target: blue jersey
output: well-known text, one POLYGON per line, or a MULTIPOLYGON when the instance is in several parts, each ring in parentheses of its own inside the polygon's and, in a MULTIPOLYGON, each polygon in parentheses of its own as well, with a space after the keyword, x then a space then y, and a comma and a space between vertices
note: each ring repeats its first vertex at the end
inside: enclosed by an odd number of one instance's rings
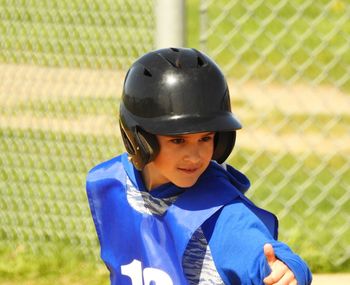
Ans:
POLYGON ((311 274, 307 266, 300 257, 293 253, 287 245, 277 241, 277 220, 274 215, 257 207, 243 195, 250 185, 249 180, 241 173, 230 166, 225 170, 215 162, 211 162, 207 169, 192 187, 184 189, 169 183, 148 192, 145 188, 140 174, 129 161, 126 154, 124 154, 97 166, 90 171, 87 180, 87 191, 90 207, 101 247, 101 256, 109 270, 112 285, 142 285, 247 284, 263 284, 263 279, 271 272, 263 251, 263 244, 272 243, 276 256, 285 263, 294 273, 299 285, 311 284, 311 274))

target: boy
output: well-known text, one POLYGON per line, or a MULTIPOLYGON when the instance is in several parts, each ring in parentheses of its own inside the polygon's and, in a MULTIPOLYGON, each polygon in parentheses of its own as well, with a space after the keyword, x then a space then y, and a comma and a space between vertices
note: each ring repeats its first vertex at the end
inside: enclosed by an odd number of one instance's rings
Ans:
POLYGON ((154 285, 212 284, 294 284, 305 285, 311 283, 311 274, 306 264, 284 244, 277 241, 277 220, 274 215, 255 206, 244 194, 250 185, 249 180, 237 170, 223 163, 231 152, 235 143, 236 131, 242 127, 231 111, 229 93, 226 81, 218 66, 206 55, 193 49, 171 48, 148 53, 137 60, 126 74, 120 108, 120 129, 127 152, 93 168, 87 177, 87 192, 91 210, 101 247, 101 256, 110 271, 111 284, 154 285))

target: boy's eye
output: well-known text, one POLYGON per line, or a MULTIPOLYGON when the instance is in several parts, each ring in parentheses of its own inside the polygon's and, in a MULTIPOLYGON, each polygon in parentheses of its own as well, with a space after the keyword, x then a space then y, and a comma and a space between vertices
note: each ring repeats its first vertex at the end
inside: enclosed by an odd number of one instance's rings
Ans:
POLYGON ((171 139, 170 141, 175 144, 180 144, 184 142, 184 139, 180 138, 174 138, 176 139, 171 139))
POLYGON ((203 137, 201 140, 201 141, 206 142, 210 141, 212 138, 212 136, 205 136, 207 137, 203 137))

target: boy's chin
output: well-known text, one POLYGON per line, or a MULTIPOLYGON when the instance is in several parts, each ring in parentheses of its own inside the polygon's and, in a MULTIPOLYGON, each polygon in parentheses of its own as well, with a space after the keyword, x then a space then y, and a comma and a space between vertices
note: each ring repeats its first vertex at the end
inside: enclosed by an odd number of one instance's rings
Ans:
POLYGON ((194 179, 196 180, 185 181, 181 181, 173 182, 177 187, 182 188, 189 188, 195 185, 198 179, 194 179))

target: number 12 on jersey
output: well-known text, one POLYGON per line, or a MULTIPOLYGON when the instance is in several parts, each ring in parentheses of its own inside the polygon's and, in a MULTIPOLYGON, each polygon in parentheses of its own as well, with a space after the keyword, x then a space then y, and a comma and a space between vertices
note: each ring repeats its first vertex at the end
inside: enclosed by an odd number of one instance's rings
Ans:
POLYGON ((149 267, 142 269, 142 265, 140 261, 135 259, 129 264, 121 266, 121 274, 127 276, 131 279, 132 285, 174 285, 169 275, 165 272, 159 269, 149 267))

